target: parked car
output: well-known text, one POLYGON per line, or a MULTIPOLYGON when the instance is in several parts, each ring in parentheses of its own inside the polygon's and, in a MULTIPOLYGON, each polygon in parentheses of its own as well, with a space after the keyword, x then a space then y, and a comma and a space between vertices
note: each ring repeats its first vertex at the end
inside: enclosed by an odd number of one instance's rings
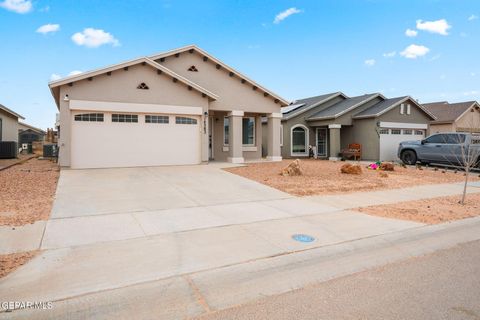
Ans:
POLYGON ((424 164, 434 163, 441 164, 447 164, 464 166, 466 156, 468 151, 471 158, 476 161, 475 166, 480 166, 480 135, 468 133, 455 133, 439 133, 431 135, 423 140, 415 141, 407 141, 399 143, 398 153, 398 157, 406 164, 412 165, 417 163, 418 161, 424 164))

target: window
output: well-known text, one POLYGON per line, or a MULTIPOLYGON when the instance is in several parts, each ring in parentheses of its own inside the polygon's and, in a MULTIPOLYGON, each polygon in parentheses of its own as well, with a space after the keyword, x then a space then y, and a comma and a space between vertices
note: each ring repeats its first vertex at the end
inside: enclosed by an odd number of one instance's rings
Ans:
POLYGON ((399 135, 401 134, 401 130, 399 129, 391 129, 391 134, 394 135, 399 135))
POLYGON ((3 132, 2 125, 2 118, 0 118, 0 141, 2 141, 2 130, 3 132))
POLYGON ((143 90, 147 90, 150 88, 144 83, 142 83, 138 85, 137 88, 138 89, 143 90))
POLYGON ((246 117, 242 119, 242 144, 245 145, 249 145, 251 146, 255 144, 255 118, 253 117, 246 117))
POLYGON ((446 136, 446 142, 444 143, 453 144, 460 144, 465 142, 466 136, 463 134, 449 134, 447 135, 446 136))
POLYGON ((197 124, 197 119, 186 117, 176 117, 176 124, 197 124))
POLYGON ((74 116, 74 120, 77 121, 99 122, 103 122, 104 120, 104 114, 100 113, 90 113, 86 114, 78 114, 74 116))
POLYGON ((415 130, 414 134, 415 132, 415 135, 423 135, 424 133, 424 131, 422 130, 415 130))
POLYGON ((383 128, 379 130, 379 134, 389 134, 389 129, 385 129, 383 128))
POLYGON ((280 146, 283 146, 283 125, 280 125, 280 146))
POLYGON ((145 118, 145 123, 157 123, 168 124, 169 122, 169 117, 167 116, 149 115, 146 115, 145 118))
POLYGON ((291 145, 292 149, 291 151, 292 155, 299 154, 307 154, 307 140, 308 136, 306 127, 301 126, 297 126, 292 128, 292 132, 291 137, 292 141, 291 145))
POLYGON ((229 119, 228 117, 224 117, 224 145, 227 146, 229 145, 229 119))
POLYGON ((132 123, 138 123, 138 115, 128 114, 112 114, 112 122, 132 123))
POLYGON ((404 129, 403 132, 404 135, 412 135, 412 130, 410 129, 404 129))
POLYGON ((406 110, 407 115, 410 115, 411 113, 411 105, 409 104, 407 104, 407 112, 406 110))
POLYGON ((446 143, 447 139, 446 135, 444 134, 436 134, 431 136, 425 140, 425 143, 429 143, 442 144, 446 143))
POLYGON ((400 114, 404 114, 404 110, 405 106, 402 102, 402 104, 400 104, 400 114))

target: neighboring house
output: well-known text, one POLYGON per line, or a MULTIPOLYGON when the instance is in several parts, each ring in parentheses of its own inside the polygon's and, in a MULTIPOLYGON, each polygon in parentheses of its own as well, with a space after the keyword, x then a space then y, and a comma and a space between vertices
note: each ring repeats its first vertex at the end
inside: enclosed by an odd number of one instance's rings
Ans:
POLYGON ((290 106, 282 108, 282 157, 309 157, 309 146, 314 146, 319 158, 335 160, 339 158, 341 150, 347 148, 350 143, 359 143, 362 147, 362 160, 397 160, 397 149, 400 141, 421 139, 425 136, 429 122, 436 118, 409 96, 388 99, 379 93, 368 94, 354 97, 348 97, 341 92, 337 92, 294 101, 290 106))
POLYGON ((449 103, 445 101, 421 104, 434 115, 436 116, 436 120, 430 123, 430 133, 449 132, 471 132, 480 133, 480 104, 475 101, 471 101, 456 103, 449 103))
POLYGON ((18 142, 18 123, 19 119, 24 119, 24 117, 11 110, 3 105, 0 104, 0 141, 13 141, 18 142))
POLYGON ((144 57, 98 70, 87 72, 48 83, 60 113, 59 130, 60 165, 75 168, 92 168, 198 164, 212 159, 240 163, 248 159, 261 159, 262 141, 261 117, 267 116, 268 150, 267 155, 270 160, 281 160, 280 147, 280 133, 281 110, 288 102, 194 45, 185 47, 148 57, 144 57))
POLYGON ((30 144, 35 141, 43 141, 45 138, 46 132, 43 130, 32 126, 25 123, 19 122, 18 125, 18 141, 20 145, 25 143, 30 144))

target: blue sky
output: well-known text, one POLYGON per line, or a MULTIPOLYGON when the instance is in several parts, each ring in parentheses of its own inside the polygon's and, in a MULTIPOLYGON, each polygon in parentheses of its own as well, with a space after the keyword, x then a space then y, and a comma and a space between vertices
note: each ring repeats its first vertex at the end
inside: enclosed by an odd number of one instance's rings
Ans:
POLYGON ((291 100, 341 90, 349 96, 379 91, 388 97, 410 95, 422 102, 445 100, 453 101, 480 100, 480 1, 452 0, 392 0, 242 1, 226 0, 210 1, 138 0, 134 1, 66 0, 0 0, 0 103, 25 116, 27 122, 43 128, 52 127, 57 110, 47 85, 51 77, 66 76, 73 71, 86 71, 138 57, 148 55, 193 43, 287 99, 291 100))

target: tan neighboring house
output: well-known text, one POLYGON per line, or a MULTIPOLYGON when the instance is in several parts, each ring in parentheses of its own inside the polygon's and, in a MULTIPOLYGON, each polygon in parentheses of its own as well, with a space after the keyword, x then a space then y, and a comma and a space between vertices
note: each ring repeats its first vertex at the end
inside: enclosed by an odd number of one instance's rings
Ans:
POLYGON ((144 57, 51 82, 49 86, 60 113, 59 122, 59 162, 61 166, 76 168, 94 168, 197 164, 214 160, 241 163, 248 159, 257 159, 262 157, 262 117, 267 117, 268 148, 267 157, 271 160, 281 160, 280 139, 281 106, 289 105, 287 101, 196 46, 192 45, 151 56, 144 57))
POLYGON ((430 134, 442 132, 471 132, 480 133, 480 104, 475 101, 471 101, 456 103, 449 103, 445 100, 440 102, 436 102, 423 104, 423 106, 436 116, 436 120, 431 122, 430 127, 430 134))
POLYGON ((24 117, 13 111, 1 104, 0 105, 0 141, 13 141, 18 142, 18 128, 19 119, 24 119, 24 117))

